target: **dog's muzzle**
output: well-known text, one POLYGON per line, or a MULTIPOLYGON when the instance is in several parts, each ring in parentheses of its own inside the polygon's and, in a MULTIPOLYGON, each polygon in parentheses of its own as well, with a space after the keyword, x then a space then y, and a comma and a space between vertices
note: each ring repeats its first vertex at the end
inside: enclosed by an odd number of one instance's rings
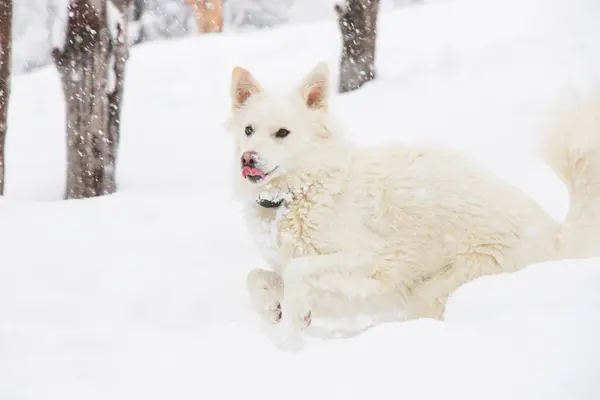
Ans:
POLYGON ((257 183, 263 180, 274 171, 278 168, 276 167, 269 172, 264 172, 258 167, 258 163, 257 161, 258 157, 256 152, 252 151, 247 151, 242 154, 241 159, 241 167, 242 177, 248 180, 253 183, 257 183))

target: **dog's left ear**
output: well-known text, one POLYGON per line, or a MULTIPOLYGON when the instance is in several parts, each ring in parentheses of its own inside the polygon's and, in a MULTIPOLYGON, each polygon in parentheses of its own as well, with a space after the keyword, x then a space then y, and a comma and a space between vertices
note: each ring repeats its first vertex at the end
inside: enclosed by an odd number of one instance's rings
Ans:
POLYGON ((330 72, 327 63, 321 62, 315 66, 311 72, 306 76, 300 88, 302 97, 307 107, 311 109, 320 109, 327 112, 328 101, 330 89, 330 72))

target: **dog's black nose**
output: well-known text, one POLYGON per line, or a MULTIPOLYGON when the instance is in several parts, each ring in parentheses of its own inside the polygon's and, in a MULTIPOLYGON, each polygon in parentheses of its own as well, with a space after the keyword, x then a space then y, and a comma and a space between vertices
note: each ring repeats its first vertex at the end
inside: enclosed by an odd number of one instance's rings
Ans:
POLYGON ((255 168, 256 166, 256 152, 250 151, 248 151, 243 153, 241 157, 241 161, 242 167, 246 167, 255 168))

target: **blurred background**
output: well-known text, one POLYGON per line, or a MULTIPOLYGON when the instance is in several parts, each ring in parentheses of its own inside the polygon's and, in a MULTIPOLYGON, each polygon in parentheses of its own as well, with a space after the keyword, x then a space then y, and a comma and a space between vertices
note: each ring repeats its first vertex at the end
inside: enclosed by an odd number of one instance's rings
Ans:
MULTIPOLYGON (((217 9, 222 8, 216 15, 216 31, 240 33, 273 27, 285 24, 295 24, 336 18, 334 10, 334 0, 213 0, 217 9)), ((199 20, 203 12, 202 7, 206 2, 209 8, 212 0, 134 0, 130 9, 129 42, 133 45, 145 42, 213 32, 210 26, 204 28, 199 20)), ((13 37, 13 74, 20 74, 51 63, 52 32, 53 20, 66 6, 65 0, 19 0, 14 2, 13 37)), ((452 0, 381 0, 379 7, 383 11, 395 8, 413 6, 426 3, 443 2, 452 0)))

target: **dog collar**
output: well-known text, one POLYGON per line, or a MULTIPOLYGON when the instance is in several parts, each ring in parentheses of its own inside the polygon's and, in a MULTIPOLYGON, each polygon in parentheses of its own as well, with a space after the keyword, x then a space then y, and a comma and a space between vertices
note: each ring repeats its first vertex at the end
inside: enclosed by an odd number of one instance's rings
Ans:
POLYGON ((279 199, 278 201, 273 201, 265 199, 257 199, 257 204, 265 208, 276 208, 280 207, 283 203, 283 199, 279 199))

